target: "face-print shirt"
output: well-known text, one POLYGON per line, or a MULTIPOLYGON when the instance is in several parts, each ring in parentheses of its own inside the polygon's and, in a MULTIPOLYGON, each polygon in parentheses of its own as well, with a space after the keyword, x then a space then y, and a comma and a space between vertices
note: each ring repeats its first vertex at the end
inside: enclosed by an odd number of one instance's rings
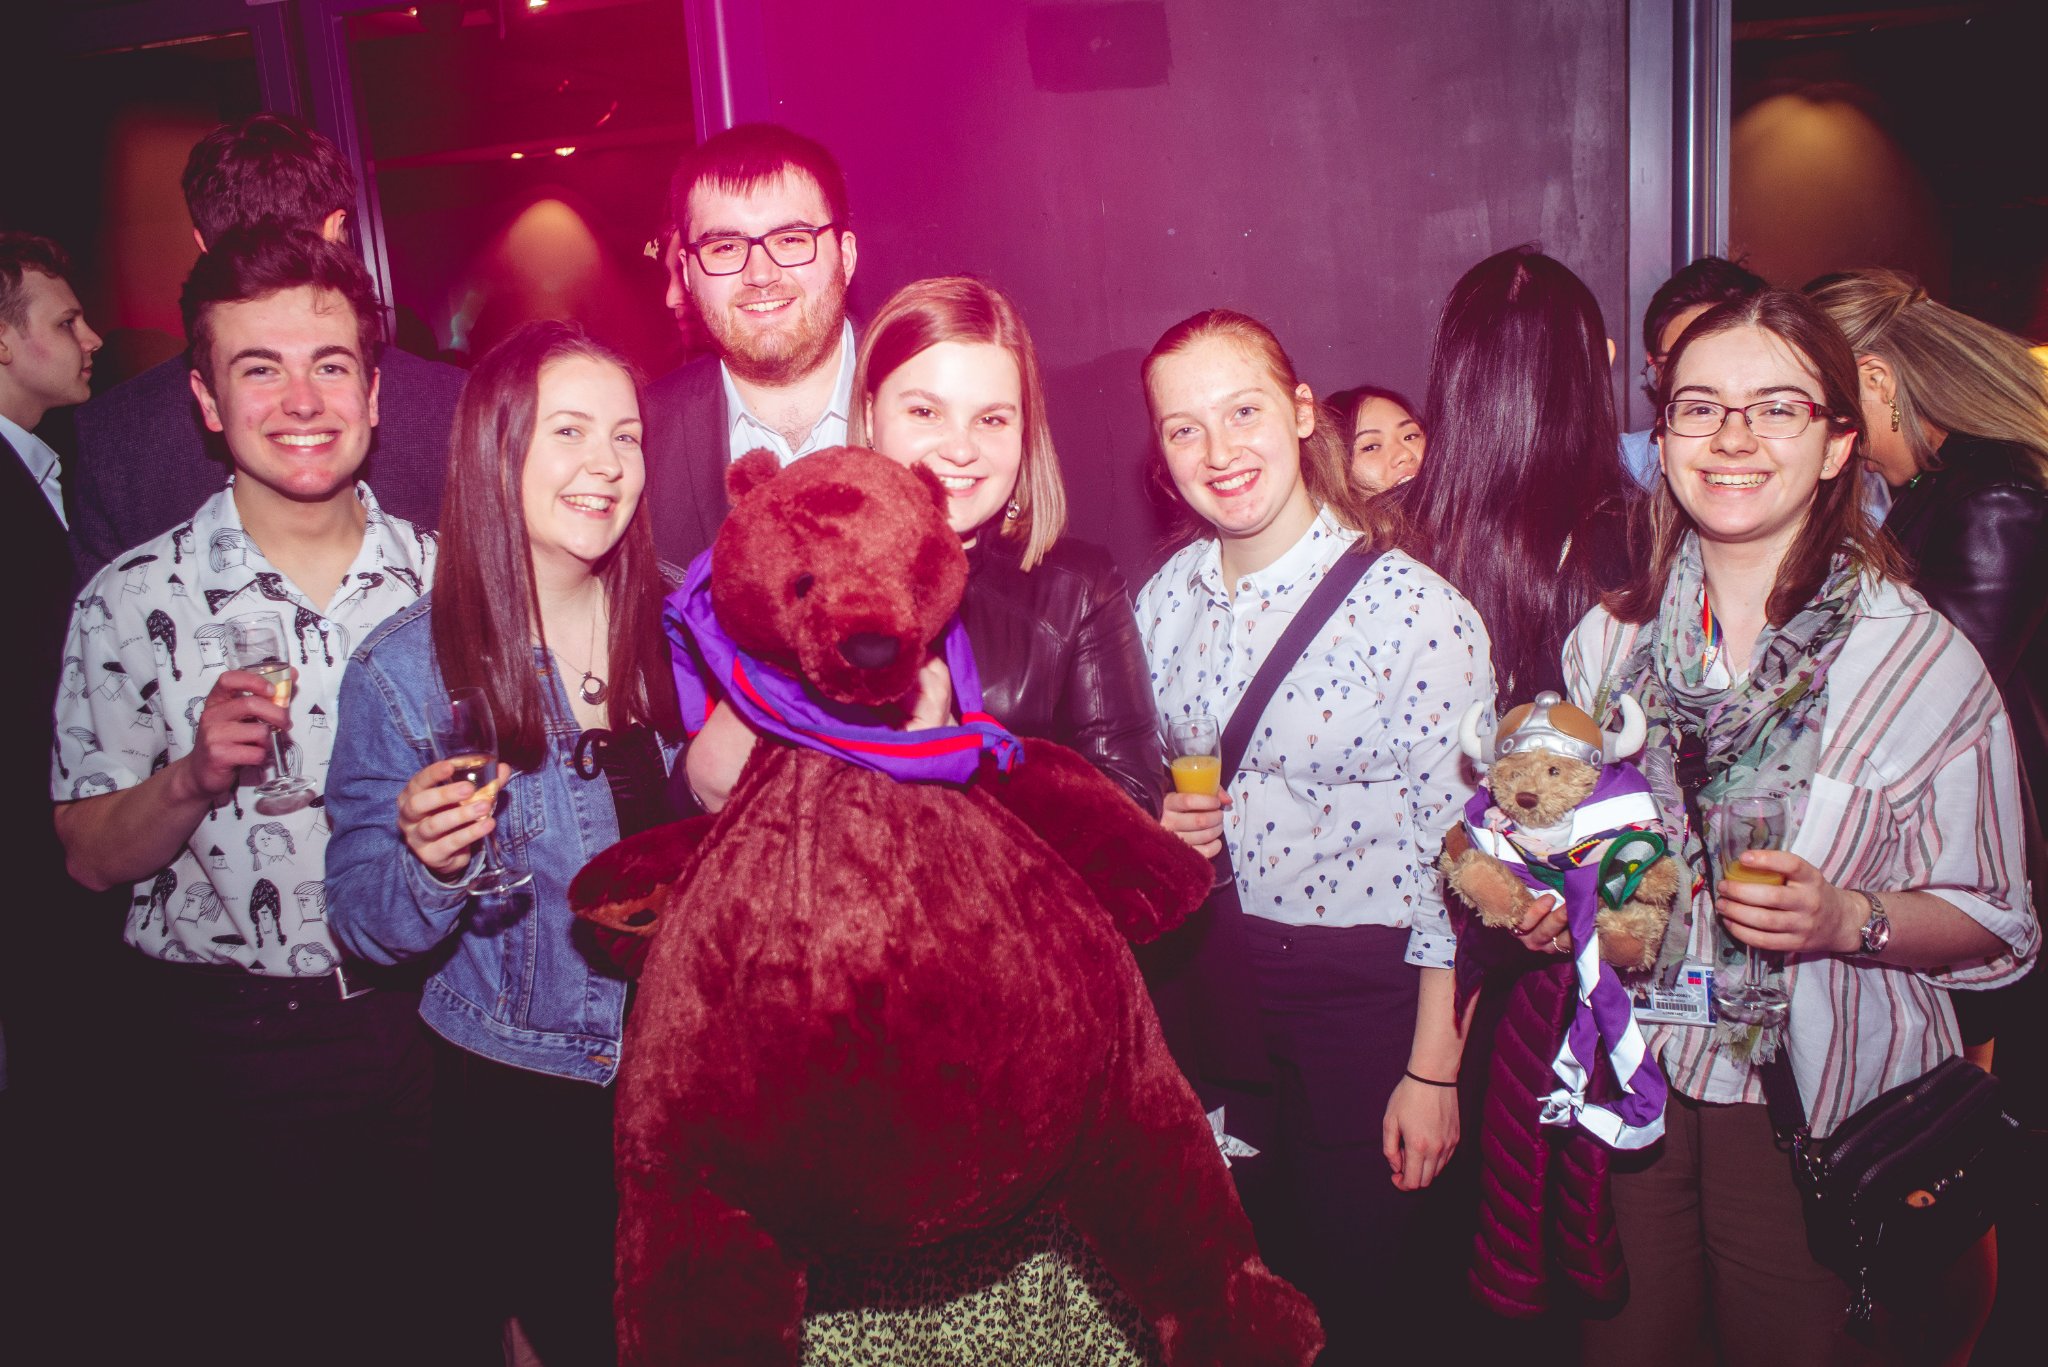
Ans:
MULTIPOLYGON (((1385 552, 1284 677, 1253 734, 1226 811, 1225 832, 1245 912, 1290 924, 1410 927, 1408 962, 1425 967, 1449 967, 1454 946, 1435 866, 1443 836, 1474 790, 1458 745, 1459 726, 1470 705, 1492 699, 1488 636, 1471 606, 1437 574, 1398 550, 1385 552)), ((1204 540, 1181 550, 1150 580, 1139 596, 1138 614, 1156 698, 1166 718, 1207 711, 1223 728, 1269 650, 1328 569, 1357 539, 1324 513, 1280 559, 1231 585, 1223 579, 1218 541, 1204 540)))
MULTIPOLYGON (((367 484, 355 486, 367 514, 362 545, 330 603, 317 606, 269 563, 239 521, 231 483, 184 524, 108 564, 81 593, 75 605, 57 697, 52 796, 62 802, 134 787, 192 749, 202 703, 228 664, 228 622, 246 614, 275 613, 297 675, 286 755, 295 773, 322 789, 328 768, 339 685, 351 651, 376 625, 430 588, 435 537, 379 510, 367 484)), ((314 976, 333 971, 340 959, 327 927, 323 875, 329 824, 323 799, 290 814, 259 813, 255 787, 276 775, 268 764, 241 770, 235 790, 202 818, 173 863, 134 885, 124 939, 138 951, 166 961, 237 965, 265 976, 314 976)))

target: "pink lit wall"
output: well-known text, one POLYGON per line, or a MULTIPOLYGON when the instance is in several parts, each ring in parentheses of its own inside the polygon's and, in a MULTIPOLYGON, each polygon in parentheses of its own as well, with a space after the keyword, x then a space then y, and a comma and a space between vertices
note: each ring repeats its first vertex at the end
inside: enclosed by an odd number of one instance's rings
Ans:
POLYGON ((1626 7, 1604 1, 1261 4, 1216 0, 1113 6, 953 0, 760 0, 766 63, 763 106, 741 114, 782 120, 827 142, 846 166, 862 250, 854 306, 874 307, 897 285, 926 274, 966 270, 999 283, 1018 297, 1049 371, 1051 414, 1074 504, 1075 534, 1113 546, 1134 576, 1150 568, 1160 522, 1144 488, 1149 445, 1136 364, 1163 328, 1203 306, 1230 305, 1270 321, 1318 392, 1374 380, 1420 392, 1435 315, 1455 277, 1486 254, 1533 238, 1587 278, 1619 339, 1635 330, 1624 314, 1627 232, 1626 7))

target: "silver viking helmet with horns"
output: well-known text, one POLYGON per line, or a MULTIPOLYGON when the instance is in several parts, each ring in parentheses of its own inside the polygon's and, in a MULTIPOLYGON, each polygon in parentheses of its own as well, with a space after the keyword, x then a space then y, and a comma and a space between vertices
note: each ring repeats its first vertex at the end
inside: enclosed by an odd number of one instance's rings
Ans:
POLYGON ((1460 729, 1461 749, 1482 768, 1508 755, 1529 750, 1541 750, 1595 766, 1616 762, 1637 753, 1646 737, 1646 719, 1634 698, 1623 693, 1617 700, 1621 715, 1620 731, 1604 732, 1587 713, 1562 699, 1555 691, 1539 693, 1533 702, 1510 710, 1493 737, 1483 739, 1479 728, 1486 704, 1477 702, 1467 711, 1460 729))

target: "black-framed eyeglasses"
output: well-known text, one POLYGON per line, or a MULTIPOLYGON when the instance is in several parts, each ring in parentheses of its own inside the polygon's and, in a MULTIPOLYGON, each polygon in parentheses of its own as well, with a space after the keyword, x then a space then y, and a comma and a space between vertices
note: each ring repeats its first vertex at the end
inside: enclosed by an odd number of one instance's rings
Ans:
POLYGON ((1731 414, 1741 412, 1753 435, 1765 438, 1790 438, 1802 434, 1816 417, 1830 416, 1830 409, 1806 399, 1775 398, 1744 406, 1733 407, 1698 398, 1682 398, 1667 403, 1664 410, 1665 428, 1674 435, 1692 437, 1711 437, 1720 432, 1731 414))
POLYGON ((792 268, 810 264, 816 259, 819 234, 838 229, 837 223, 830 222, 816 226, 788 225, 759 236, 736 234, 713 234, 684 245, 705 274, 716 276, 737 274, 743 270, 754 246, 759 245, 778 267, 792 268))

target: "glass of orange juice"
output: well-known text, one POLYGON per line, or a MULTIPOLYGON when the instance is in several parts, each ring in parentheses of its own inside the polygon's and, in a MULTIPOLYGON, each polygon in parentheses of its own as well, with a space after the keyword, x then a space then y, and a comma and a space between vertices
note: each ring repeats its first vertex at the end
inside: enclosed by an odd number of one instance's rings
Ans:
MULTIPOLYGON (((1779 850, 1785 847, 1789 822, 1789 801, 1786 794, 1775 790, 1754 790, 1736 796, 1718 804, 1718 874, 1720 882, 1783 885, 1784 875, 1750 867, 1741 862, 1742 853, 1752 850, 1779 850)), ((1790 1005, 1787 992, 1767 981, 1774 964, 1774 956, 1747 945, 1740 978, 1724 985, 1717 979, 1717 1003, 1723 1015, 1738 1022, 1769 1024, 1782 1020, 1790 1005)))
POLYGON ((1215 719, 1207 714, 1194 714, 1169 720, 1168 733, 1171 772, 1176 791, 1185 794, 1216 795, 1221 787, 1220 733, 1215 719))

